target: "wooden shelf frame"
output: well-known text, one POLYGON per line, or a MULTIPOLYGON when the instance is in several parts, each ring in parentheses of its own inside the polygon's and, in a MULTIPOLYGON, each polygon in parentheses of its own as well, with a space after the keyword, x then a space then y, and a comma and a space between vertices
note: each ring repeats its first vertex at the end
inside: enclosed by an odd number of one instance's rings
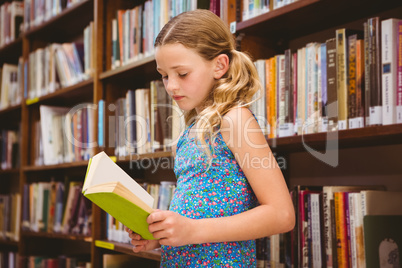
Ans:
POLYGON ((22 34, 23 38, 30 39, 39 39, 47 41, 56 42, 63 42, 70 39, 73 36, 77 34, 77 31, 81 31, 85 26, 89 25, 89 22, 93 20, 93 14, 94 0, 83 0, 67 8, 62 11, 57 15, 44 22, 39 25, 31 27, 22 34), (49 37, 49 32, 53 33, 49 37))
POLYGON ((159 261, 160 261, 161 255, 161 254, 160 250, 152 250, 138 253, 134 253, 132 250, 133 246, 129 244, 106 240, 96 240, 94 244, 98 244, 97 248, 105 248, 113 251, 122 253, 139 257, 152 260, 159 261))

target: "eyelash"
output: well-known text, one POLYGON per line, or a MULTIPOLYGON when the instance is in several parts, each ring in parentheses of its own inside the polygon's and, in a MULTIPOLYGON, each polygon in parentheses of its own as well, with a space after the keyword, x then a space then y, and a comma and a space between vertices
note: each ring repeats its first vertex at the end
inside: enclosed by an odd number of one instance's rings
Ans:
MULTIPOLYGON (((179 74, 180 77, 184 77, 189 73, 185 73, 183 74, 179 74)), ((164 80, 168 79, 168 76, 162 76, 162 80, 164 80)))

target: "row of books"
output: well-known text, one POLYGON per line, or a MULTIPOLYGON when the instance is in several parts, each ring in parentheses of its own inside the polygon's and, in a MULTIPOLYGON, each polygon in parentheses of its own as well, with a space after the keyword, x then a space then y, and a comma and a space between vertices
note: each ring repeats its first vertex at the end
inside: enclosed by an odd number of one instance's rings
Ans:
POLYGON ((20 167, 20 159, 19 154, 20 146, 20 138, 18 130, 4 130, 4 129, 0 131, 0 161, 1 169, 4 170, 20 167))
POLYGON ((114 69, 140 59, 140 58, 149 56, 154 53, 153 44, 156 37, 164 25, 173 17, 183 12, 199 8, 210 9, 210 0, 197 1, 191 0, 148 0, 143 4, 127 10, 118 10, 116 18, 112 19, 111 25, 112 33, 112 52, 111 69, 114 69))
POLYGON ((35 268, 39 267, 48 268, 92 268, 91 261, 86 258, 71 256, 66 256, 62 255, 57 257, 39 256, 25 256, 19 258, 19 266, 11 266, 14 267, 18 267, 35 268))
MULTIPOLYGON (((155 184, 143 183, 142 186, 154 199, 154 204, 152 208, 155 209, 167 210, 168 209, 173 196, 174 191, 176 187, 175 182, 169 181, 161 181, 161 184, 155 184)), ((107 225, 107 232, 106 236, 108 240, 113 241, 124 243, 130 243, 131 240, 125 231, 122 223, 117 220, 109 214, 107 214, 106 227, 107 225)))
POLYGON ((19 1, 14 1, 10 2, 4 2, 0 7, 0 48, 12 42, 17 39, 22 31, 23 15, 24 10, 24 6, 23 2, 19 1))
POLYGON ((12 194, 0 194, 0 239, 6 240, 19 241, 20 223, 21 199, 20 193, 14 193, 12 194))
POLYGON ((34 133, 37 140, 35 154, 35 164, 40 165, 42 164, 47 165, 64 163, 68 163, 76 161, 87 160, 94 154, 95 145, 94 122, 94 108, 92 104, 84 103, 71 108, 67 107, 48 106, 40 105, 40 121, 34 124, 34 133))
POLYGON ((263 87, 260 95, 256 96, 257 100, 252 107, 259 118, 260 127, 267 132, 270 138, 311 133, 357 128, 374 125, 388 125, 402 122, 402 104, 400 96, 402 92, 402 76, 397 74, 402 73, 402 65, 399 64, 398 57, 402 58, 400 46, 402 37, 401 20, 393 19, 381 20, 378 16, 367 20, 364 24, 364 31, 356 31, 343 28, 336 30, 336 37, 330 39, 323 43, 312 42, 294 52, 289 49, 282 54, 266 59, 262 59, 255 62, 263 87))
POLYGON ((22 67, 23 69, 22 60, 20 57, 18 65, 11 64, 5 63, 0 68, 0 110, 5 109, 8 107, 20 104, 22 99, 22 90, 21 92, 22 84, 22 67))
MULTIPOLYGON (((93 67, 93 53, 91 48, 92 42, 92 38, 88 35, 84 40, 84 44, 79 42, 58 44, 54 43, 42 48, 37 49, 29 54, 29 58, 26 62, 27 72, 25 81, 24 96, 28 99, 38 98, 53 92, 58 89, 70 86, 89 78, 92 73, 93 67)), ((92 32, 91 29, 87 30, 92 32)))
POLYGON ((8 268, 12 268, 17 267, 17 261, 19 257, 18 252, 12 251, 0 251, 0 267, 8 268))
MULTIPOLYGON (((291 191, 297 215, 296 225, 294 230, 285 236, 286 243, 291 243, 284 247, 290 251, 284 259, 289 261, 297 267, 376 267, 379 263, 373 261, 378 254, 378 244, 373 245, 372 240, 380 233, 384 233, 381 226, 371 226, 376 222, 384 222, 384 224, 393 224, 387 221, 402 223, 402 209, 400 205, 402 201, 402 192, 386 191, 383 186, 328 186, 318 187, 298 186, 291 191), (385 216, 382 220, 371 216, 385 216), (400 217, 389 217, 395 215, 400 217)), ((391 228, 389 237, 397 241, 402 238, 399 228, 391 228)))
POLYGON ((36 27, 61 13, 61 12, 67 8, 69 8, 78 3, 85 0, 24 0, 24 13, 23 11, 24 19, 24 32, 34 27, 36 27))
MULTIPOLYGON (((165 150, 170 150, 173 140, 178 137, 180 130, 184 125, 183 118, 180 110, 167 94, 161 81, 151 81, 150 88, 131 89, 127 91, 126 96, 118 99, 113 106, 109 105, 107 109, 114 113, 114 116, 109 116, 109 141, 114 141, 114 143, 107 146, 114 146, 116 156, 126 156, 133 153, 141 154, 165 150)), ((104 126, 106 111, 105 103, 102 99, 98 106, 98 122, 100 123, 98 131, 98 140, 100 148, 106 146, 104 139, 105 135, 105 124, 104 126)))
POLYGON ((66 182, 53 181, 49 182, 36 182, 24 185, 23 203, 22 212, 22 229, 30 231, 39 232, 70 234, 89 236, 91 235, 92 215, 92 203, 81 195, 82 187, 82 182, 65 180, 66 182))
POLYGON ((380 259, 397 263, 397 259, 391 257, 401 253, 402 233, 400 229, 402 222, 402 209, 400 205, 402 198, 402 192, 385 191, 383 186, 297 186, 291 191, 296 213, 296 225, 293 231, 256 240, 257 267, 352 267, 380 267, 380 259), (362 190, 371 188, 377 190, 362 190))
POLYGON ((279 8, 297 1, 298 0, 243 0, 242 7, 243 7, 242 12, 242 21, 244 21, 268 12, 279 8))

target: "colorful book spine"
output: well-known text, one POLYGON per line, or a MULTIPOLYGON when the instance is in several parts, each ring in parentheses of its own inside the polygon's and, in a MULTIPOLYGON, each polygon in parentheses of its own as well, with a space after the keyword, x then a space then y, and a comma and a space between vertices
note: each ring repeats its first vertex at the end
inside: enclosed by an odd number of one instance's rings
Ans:
POLYGON ((364 122, 365 112, 364 99, 365 101, 365 96, 364 69, 364 42, 362 39, 358 39, 356 45, 356 117, 355 122, 357 126, 355 127, 360 128, 365 126, 364 122))
POLYGON ((381 36, 380 17, 374 17, 369 19, 368 20, 367 24, 368 26, 368 55, 370 92, 370 125, 382 125, 382 100, 381 77, 381 42, 380 38, 381 36))
POLYGON ((402 21, 401 19, 398 23, 398 30, 397 51, 397 96, 396 100, 397 110, 397 115, 396 117, 397 123, 402 123, 402 21))
POLYGON ((381 22, 381 42, 382 76, 382 101, 383 99, 382 110, 383 108, 382 115, 383 125, 388 125, 396 123, 396 108, 397 74, 397 62, 396 64, 397 55, 398 24, 399 20, 397 19, 388 19, 381 22))
POLYGON ((348 252, 347 233, 347 226, 345 210, 345 192, 335 192, 334 195, 335 212, 336 234, 336 240, 338 245, 337 250, 337 256, 338 268, 344 268, 349 267, 349 256, 348 252))

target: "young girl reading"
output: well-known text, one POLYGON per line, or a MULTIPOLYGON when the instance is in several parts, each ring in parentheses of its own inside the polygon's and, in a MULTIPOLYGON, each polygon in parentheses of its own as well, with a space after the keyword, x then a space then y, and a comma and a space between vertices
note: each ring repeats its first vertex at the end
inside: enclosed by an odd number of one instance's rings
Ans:
POLYGON ((157 240, 145 240, 128 229, 134 253, 162 246, 161 267, 255 267, 256 261, 255 239, 289 231, 294 227, 295 216, 291 199, 285 181, 262 132, 254 116, 248 108, 254 95, 260 88, 260 82, 254 64, 246 54, 236 51, 233 37, 219 17, 207 10, 196 10, 178 15, 169 21, 160 32, 155 42, 157 69, 161 75, 167 92, 185 113, 186 129, 181 135, 177 143, 174 169, 177 179, 177 186, 169 211, 156 210, 147 217, 150 231, 157 240))

